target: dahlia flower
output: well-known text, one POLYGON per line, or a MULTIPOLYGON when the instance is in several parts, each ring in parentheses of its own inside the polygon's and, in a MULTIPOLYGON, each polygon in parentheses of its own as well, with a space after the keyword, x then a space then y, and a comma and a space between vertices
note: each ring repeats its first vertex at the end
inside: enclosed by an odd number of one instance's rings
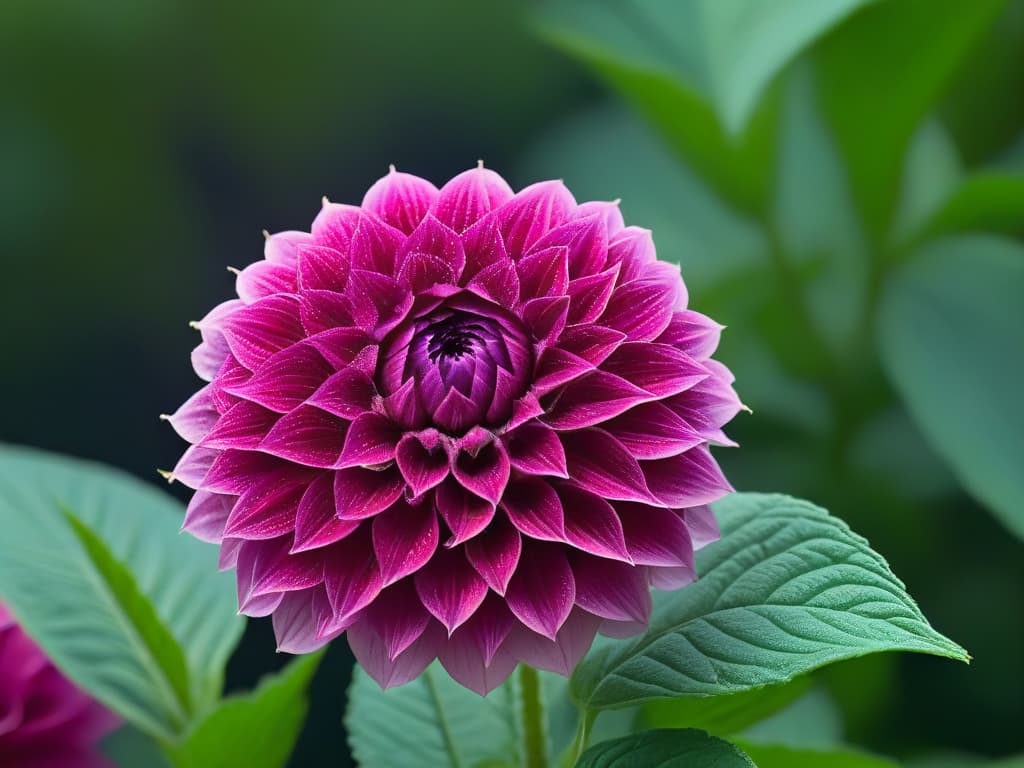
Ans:
POLYGON ((236 570, 240 611, 251 616, 271 615, 280 651, 309 652, 344 632, 357 660, 384 688, 412 680, 435 658, 463 685, 484 694, 502 682, 519 662, 568 675, 599 632, 622 637, 643 631, 651 608, 649 587, 672 589, 694 580, 693 550, 718 536, 708 504, 731 490, 708 448, 728 441, 721 428, 740 408, 728 369, 711 358, 722 326, 689 309, 679 267, 657 260, 649 230, 625 226, 616 203, 577 203, 561 181, 542 182, 515 193, 500 176, 480 166, 458 175, 439 190, 429 181, 393 170, 369 189, 359 207, 325 202, 310 231, 267 235, 264 258, 237 273, 237 298, 221 303, 196 325, 203 339, 192 355, 196 373, 209 382, 168 419, 190 446, 170 476, 195 489, 183 528, 221 547, 221 567, 236 570))
POLYGON ((80 691, 60 673, 40 648, 24 633, 4 606, 0 604, 0 765, 21 768, 105 768, 112 765, 97 750, 97 741, 113 729, 118 721, 111 713, 80 691))

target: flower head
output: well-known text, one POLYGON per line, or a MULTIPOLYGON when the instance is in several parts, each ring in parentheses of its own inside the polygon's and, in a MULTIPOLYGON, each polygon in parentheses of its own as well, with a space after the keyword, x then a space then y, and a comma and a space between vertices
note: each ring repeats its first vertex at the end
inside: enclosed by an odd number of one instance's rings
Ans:
POLYGON ((106 768, 112 765, 95 749, 99 739, 113 729, 118 721, 112 714, 79 690, 61 674, 44 653, 19 627, 4 606, 0 604, 0 765, 22 768, 106 768))
POLYGON ((567 675, 599 632, 626 636, 643 630, 650 611, 649 587, 675 588, 694 579, 693 550, 718 536, 708 504, 731 490, 707 446, 728 442, 720 428, 740 409, 727 368, 710 359, 722 327, 688 308, 679 268, 657 260, 649 231, 624 225, 616 203, 577 203, 561 182, 543 182, 514 193, 499 175, 480 166, 461 174, 439 189, 419 177, 393 171, 372 186, 360 206, 325 203, 309 232, 285 232, 267 237, 265 258, 238 273, 237 298, 219 305, 197 324, 203 340, 192 356, 196 372, 209 382, 169 419, 191 445, 171 476, 196 489, 183 528, 221 546, 222 567, 236 569, 241 610, 252 617, 271 614, 280 649, 308 652, 344 632, 359 662, 385 687, 417 676, 434 657, 463 685, 484 693, 504 680, 519 661, 567 675))

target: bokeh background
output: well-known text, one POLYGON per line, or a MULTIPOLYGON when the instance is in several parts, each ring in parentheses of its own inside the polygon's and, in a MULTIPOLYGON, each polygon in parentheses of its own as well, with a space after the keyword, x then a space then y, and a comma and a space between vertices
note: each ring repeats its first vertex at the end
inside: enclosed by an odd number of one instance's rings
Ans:
MULTIPOLYGON (((540 178, 563 177, 579 198, 621 199, 627 222, 652 227, 662 257, 681 262, 694 307, 729 325, 720 357, 739 373, 738 389, 755 413, 739 417, 732 432, 744 447, 718 454, 738 489, 790 492, 828 506, 884 553, 936 627, 972 651, 970 668, 926 657, 886 656, 840 665, 822 675, 849 740, 884 753, 911 758, 938 750, 995 756, 1024 750, 1024 542, 968 494, 901 403, 880 367, 870 313, 861 325, 860 295, 880 278, 880 230, 912 232, 976 168, 1024 174, 1024 2, 978 2, 986 11, 949 11, 956 4, 893 0, 865 4, 771 79, 749 125, 732 139, 709 110, 645 72, 668 68, 700 93, 696 53, 746 56, 742 27, 723 40, 704 37, 690 15, 698 2, 677 2, 673 28, 644 29, 628 14, 608 3, 514 3, 306 0, 289 3, 179 0, 3 0, 0 11, 0 439, 98 459, 159 483, 156 468, 172 466, 183 446, 157 415, 175 409, 197 386, 187 358, 197 335, 186 325, 233 292, 228 266, 240 267, 262 256, 262 230, 304 229, 322 198, 354 203, 390 163, 439 183, 482 159, 518 187, 540 178), (897 86, 874 92, 854 75, 828 78, 841 58, 884 63, 893 84, 940 71, 919 110, 909 110, 899 152, 873 151, 877 124, 905 107, 897 86), (863 177, 875 171, 894 180, 893 193, 865 198, 863 177), (845 114, 845 128, 830 132, 820 102, 845 114), (905 16, 888 26, 870 16, 894 3, 905 16), (843 165, 859 136, 868 165, 843 165), (634 68, 616 69, 614 54, 626 56, 634 68)), ((311 718, 292 763, 308 767, 350 765, 341 719, 351 657, 338 642, 316 677, 311 718)), ((229 687, 244 688, 280 664, 267 621, 253 621, 229 669, 229 687)), ((1024 205, 1014 209, 1012 194, 995 226, 1009 243, 1024 230, 1024 205)), ((1021 372, 1024 348, 994 349, 1008 377, 1021 372)), ((909 329, 925 345, 942 324, 909 329)))

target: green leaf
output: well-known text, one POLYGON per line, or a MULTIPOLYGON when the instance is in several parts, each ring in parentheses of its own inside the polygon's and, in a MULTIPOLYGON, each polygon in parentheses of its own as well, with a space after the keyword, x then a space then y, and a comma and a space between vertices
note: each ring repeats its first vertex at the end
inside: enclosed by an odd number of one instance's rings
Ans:
POLYGON ((349 702, 345 723, 352 752, 359 764, 366 767, 417 768, 421 766, 466 768, 511 762, 518 765, 520 750, 520 712, 518 686, 514 676, 484 699, 453 681, 438 664, 427 668, 422 675, 404 686, 384 691, 357 666, 349 691, 349 702))
POLYGON ((961 232, 993 232, 1015 235, 1024 234, 1024 174, 994 171, 982 171, 967 178, 939 208, 926 226, 923 235, 930 236, 961 232))
POLYGON ((646 0, 629 3, 590 3, 579 0, 556 0, 545 7, 541 32, 551 43, 583 62, 632 103, 660 132, 674 150, 736 204, 749 211, 763 208, 770 180, 773 156, 774 112, 770 99, 756 112, 741 135, 731 136, 724 128, 709 99, 700 6, 695 3, 653 2, 646 0))
POLYGON ((899 200, 893 221, 890 241, 897 243, 904 243, 918 235, 920 231, 956 190, 963 177, 963 164, 950 134, 937 119, 928 119, 920 126, 910 144, 905 157, 899 200))
POLYGON ((321 652, 294 659, 280 672, 263 680, 252 693, 227 697, 191 730, 184 742, 170 751, 176 768, 233 768, 240 765, 249 768, 279 768, 285 765, 292 752, 304 722, 308 708, 307 689, 322 658, 321 652))
POLYGON ((897 195, 903 155, 917 127, 939 99, 971 47, 985 31, 1002 8, 1006 0, 977 0, 968 4, 957 0, 905 0, 872 4, 837 29, 817 46, 821 96, 850 174, 853 191, 870 232, 879 240, 886 232, 897 195))
POLYGON ((812 504, 779 495, 733 494, 714 506, 722 528, 722 539, 698 554, 699 581, 681 591, 658 594, 648 633, 629 641, 600 640, 574 672, 571 689, 576 701, 590 710, 625 706, 659 698, 721 695, 786 681, 798 675, 836 661, 882 651, 917 651, 967 661, 966 651, 933 630, 881 556, 839 520, 812 504))
POLYGON ((744 741, 762 744, 775 744, 804 749, 831 750, 843 741, 843 715, 830 695, 823 687, 814 687, 806 694, 780 711, 746 729, 742 735, 744 741))
POLYGON ((792 748, 783 746, 754 744, 744 741, 740 741, 743 748, 759 768, 899 768, 899 764, 887 759, 856 751, 836 749, 825 751, 792 748))
POLYGON ((679 729, 664 729, 647 731, 598 744, 585 751, 576 764, 577 768, 637 768, 641 766, 653 768, 758 768, 739 747, 698 730, 679 729))
POLYGON ((100 746, 102 753, 111 759, 115 765, 125 768, 171 768, 167 758, 154 741, 139 730, 130 725, 124 725, 103 739, 100 746))
POLYGON ((789 705, 809 690, 812 682, 810 676, 801 676, 788 683, 757 688, 733 694, 706 698, 684 697, 647 702, 641 709, 641 721, 645 728, 693 728, 724 736, 738 733, 789 705))
POLYGON ((65 514, 95 571, 98 591, 109 601, 113 618, 120 624, 119 631, 139 644, 140 658, 147 663, 149 676, 155 685, 174 699, 172 706, 184 716, 191 715, 192 705, 189 687, 189 675, 183 651, 161 621, 147 597, 140 592, 130 571, 115 559, 103 541, 68 509, 65 514))
MULTIPOLYGON (((132 622, 148 612, 138 603, 128 613, 119 600, 129 593, 145 600, 185 654, 192 710, 202 711, 220 696, 225 661, 244 626, 237 614, 231 575, 218 573, 216 549, 178 533, 183 510, 171 497, 114 469, 27 449, 0 445, 0 595, 27 630, 70 678, 145 732, 168 742, 182 733, 187 718, 173 684, 160 666, 175 667, 166 649, 159 651, 160 662, 132 622), (91 535, 92 555, 62 511, 69 508, 91 535), (122 595, 116 599, 108 582, 113 573, 122 595), (135 585, 120 577, 128 573, 135 585)), ((148 641, 158 648, 167 640, 158 629, 147 628, 148 641)))
POLYGON ((1024 248, 1019 243, 994 237, 964 236, 936 242, 924 248, 891 282, 882 301, 878 329, 883 365, 910 413, 937 453, 950 465, 968 491, 998 515, 1007 527, 1024 538, 1024 476, 1019 465, 1024 452, 1024 412, 1020 407, 1020 384, 1024 377, 1024 248))

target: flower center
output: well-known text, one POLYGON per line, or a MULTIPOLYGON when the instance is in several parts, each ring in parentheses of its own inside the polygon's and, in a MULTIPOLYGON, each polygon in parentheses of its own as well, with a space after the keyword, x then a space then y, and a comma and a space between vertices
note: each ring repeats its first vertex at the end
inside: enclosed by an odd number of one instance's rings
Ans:
POLYGON ((399 420, 405 428, 416 428, 430 424, 448 433, 461 433, 475 426, 498 427, 511 416, 513 401, 526 392, 532 375, 533 349, 520 321, 508 311, 473 294, 463 293, 440 300, 427 300, 383 341, 377 375, 379 390, 386 396, 402 391, 415 398, 416 419, 409 415, 414 409, 406 403, 406 418, 399 420))

